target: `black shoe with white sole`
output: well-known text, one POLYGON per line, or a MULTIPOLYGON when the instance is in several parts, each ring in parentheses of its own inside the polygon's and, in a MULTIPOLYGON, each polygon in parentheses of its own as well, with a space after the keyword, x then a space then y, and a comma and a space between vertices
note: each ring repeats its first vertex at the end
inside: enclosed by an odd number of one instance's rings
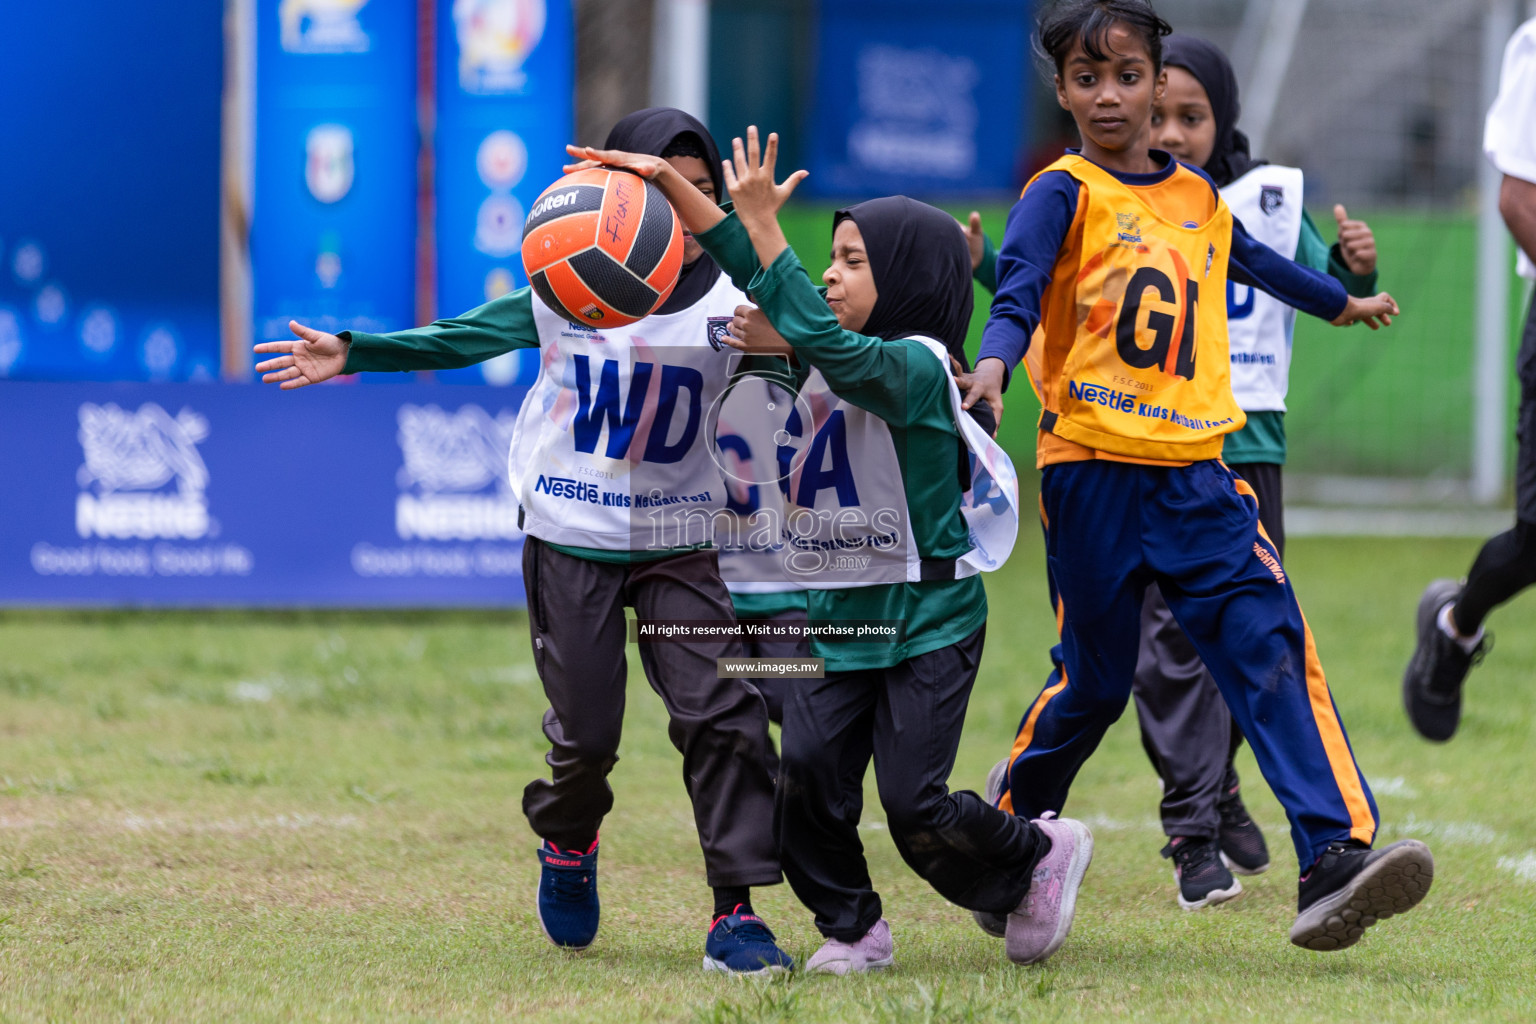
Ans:
POLYGON ((1431 888, 1434 871, 1433 857, 1426 844, 1410 838, 1375 851, 1355 841, 1331 844, 1298 885, 1298 915, 1289 933, 1292 944, 1316 951, 1332 951, 1346 948, 1357 942, 1367 928, 1386 918, 1408 911, 1420 902, 1431 888))
POLYGON ((1215 839, 1175 835, 1161 851, 1163 856, 1174 860, 1174 873, 1178 888, 1178 904, 1184 910, 1195 910, 1234 898, 1242 892, 1242 886, 1223 863, 1215 839))

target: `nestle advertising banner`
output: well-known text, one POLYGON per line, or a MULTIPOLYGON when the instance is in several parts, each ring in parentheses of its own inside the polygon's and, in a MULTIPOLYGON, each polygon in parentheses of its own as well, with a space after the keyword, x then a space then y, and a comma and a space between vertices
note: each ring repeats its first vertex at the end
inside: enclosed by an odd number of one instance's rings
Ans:
POLYGON ((1014 0, 952 0, 939 6, 927 0, 821 0, 814 126, 807 188, 815 194, 834 196, 902 194, 934 196, 1016 188, 1015 170, 1025 129, 1023 101, 1029 87, 1027 57, 1032 5, 1014 0))
POLYGON ((0 382, 0 558, 0 605, 511 606, 523 603, 517 506, 506 475, 511 432, 525 389, 410 384, 314 387, 295 393, 238 385, 0 382))
POLYGON ((347 329, 381 332, 412 326, 414 313, 415 209, 418 136, 416 124, 416 3, 401 0, 256 0, 255 181, 251 242, 255 338, 263 340, 291 337, 286 326, 291 317, 331 332, 347 329))
MULTIPOLYGON (((563 147, 573 138, 574 46, 570 0, 438 0, 435 155, 437 274, 436 281, 438 316, 454 316, 526 284, 519 251, 526 212, 538 195, 559 176, 566 159, 563 147)), ((513 353, 468 369, 439 374, 442 379, 508 384, 531 383, 537 373, 537 351, 513 353)))

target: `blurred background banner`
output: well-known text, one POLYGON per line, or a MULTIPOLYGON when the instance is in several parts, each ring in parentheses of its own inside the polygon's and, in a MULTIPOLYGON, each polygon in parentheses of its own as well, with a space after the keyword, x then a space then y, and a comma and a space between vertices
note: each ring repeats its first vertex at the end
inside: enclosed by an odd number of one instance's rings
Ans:
POLYGON ((354 329, 378 333, 413 325, 418 131, 416 119, 416 7, 410 0, 255 0, 254 191, 250 237, 255 341, 292 337, 286 325, 292 318, 330 332, 354 329))
POLYGON ((0 379, 189 379, 216 375, 219 367, 218 269, 219 101, 224 62, 220 4, 191 0, 169 0, 155 4, 90 5, 88 14, 74 4, 6 3, 0 41, 0 90, 8 98, 0 126, 0 358, 0 379))
MULTIPOLYGON (((574 46, 571 9, 568 0, 436 0, 435 165, 436 315, 453 316, 527 284, 520 257, 523 224, 532 201, 563 172, 564 146, 573 139, 574 46)), ((442 374, 443 378, 498 384, 531 383, 538 371, 538 352, 510 354, 474 367, 442 374)))
POLYGON ((939 9, 929 0, 822 0, 812 122, 814 149, 799 154, 812 173, 805 186, 814 194, 828 196, 873 196, 897 193, 921 196, 970 195, 1015 189, 1016 169, 1027 130, 1023 102, 1028 86, 1029 5, 1015 0, 950 0, 939 9))
POLYGON ((507 479, 507 451, 524 388, 490 389, 408 384, 390 387, 316 387, 295 396, 272 389, 225 385, 12 382, 0 404, 0 437, 28 441, 0 445, 0 479, 13 483, 0 491, 0 605, 87 605, 509 606, 523 603, 517 506, 507 479))

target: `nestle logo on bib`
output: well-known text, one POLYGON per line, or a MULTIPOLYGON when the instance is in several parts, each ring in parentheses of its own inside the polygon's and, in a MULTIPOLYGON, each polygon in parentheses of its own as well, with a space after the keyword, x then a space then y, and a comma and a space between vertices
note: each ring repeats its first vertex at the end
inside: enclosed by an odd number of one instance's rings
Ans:
POLYGON ((535 204, 530 214, 530 219, 536 218, 548 212, 568 205, 576 201, 579 193, 575 188, 546 196, 535 204))
POLYGON ((401 539, 442 541, 501 540, 522 536, 517 524, 518 507, 506 472, 515 417, 507 412, 494 419, 477 405, 465 405, 451 415, 435 405, 402 405, 397 412, 398 438, 404 463, 396 479, 402 491, 396 503, 396 532, 401 539))
POLYGON ((84 403, 79 408, 79 438, 85 459, 76 476, 81 489, 76 505, 76 529, 79 536, 118 539, 198 539, 210 534, 211 526, 205 494, 210 475, 196 446, 209 435, 207 419, 186 408, 173 418, 156 403, 144 403, 135 413, 111 404, 84 403))

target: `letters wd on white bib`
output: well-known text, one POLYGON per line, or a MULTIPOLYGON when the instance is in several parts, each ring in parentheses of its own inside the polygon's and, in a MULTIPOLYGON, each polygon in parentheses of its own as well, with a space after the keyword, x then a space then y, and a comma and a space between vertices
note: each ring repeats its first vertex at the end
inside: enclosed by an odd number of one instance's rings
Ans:
POLYGON ((741 355, 718 340, 735 307, 749 301, 723 274, 702 300, 677 313, 652 315, 632 325, 596 331, 574 326, 534 301, 534 318, 541 345, 541 370, 519 413, 510 451, 509 474, 524 512, 524 531, 547 542, 607 550, 650 550, 699 544, 712 540, 713 516, 724 504, 725 492, 712 438, 718 405, 741 355))
MULTIPOLYGON (((1296 310, 1263 292, 1228 280, 1228 320, 1232 391, 1244 411, 1284 411, 1296 310)), ((1261 164, 1221 190, 1222 197, 1251 236, 1288 258, 1296 253, 1302 226, 1303 173, 1297 168, 1261 164)))
MULTIPOLYGON (((786 442, 780 449, 780 469, 788 468, 784 536, 788 573, 810 589, 833 589, 921 581, 922 561, 913 535, 901 469, 888 424, 879 417, 834 395, 819 373, 811 373, 785 426, 786 442)), ((959 392, 948 372, 948 355, 941 344, 923 337, 922 346, 945 367, 952 416, 972 454, 972 488, 963 496, 961 512, 967 523, 971 549, 958 559, 953 576, 959 578, 999 568, 1011 553, 1018 531, 1018 480, 1009 456, 962 410, 959 392)), ((908 468, 915 473, 954 473, 953 465, 908 468)))

